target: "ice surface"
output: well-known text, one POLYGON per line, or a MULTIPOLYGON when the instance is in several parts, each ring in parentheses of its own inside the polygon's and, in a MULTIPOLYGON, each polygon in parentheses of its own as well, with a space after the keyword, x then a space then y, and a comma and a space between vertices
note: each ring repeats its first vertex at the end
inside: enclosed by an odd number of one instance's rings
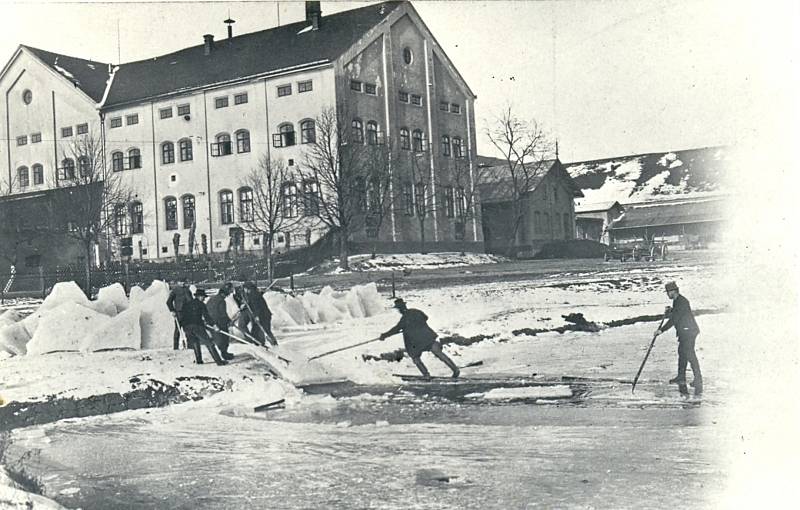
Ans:
POLYGON ((0 313, 0 328, 15 323, 19 322, 22 316, 15 310, 11 309, 0 313))
POLYGON ((92 334, 86 338, 81 347, 81 351, 87 351, 91 352, 106 349, 126 348, 135 349, 140 349, 142 344, 140 320, 141 312, 139 308, 132 308, 121 313, 114 317, 103 327, 97 330, 93 330, 92 334))
POLYGON ((129 305, 133 305, 139 303, 144 300, 144 296, 145 290, 138 286, 133 286, 130 291, 129 296, 129 305))
POLYGON ((125 293, 124 287, 119 283, 115 283, 113 284, 99 289, 97 297, 98 301, 110 302, 114 304, 116 308, 116 313, 120 313, 128 308, 129 304, 128 298, 125 293))
POLYGON ((474 398, 482 398, 488 400, 507 400, 524 399, 547 398, 568 397, 572 396, 572 392, 569 386, 565 385, 561 386, 540 386, 526 387, 504 388, 494 388, 487 392, 467 395, 467 397, 474 398))
POLYGON ((60 305, 43 312, 38 322, 38 326, 30 341, 27 345, 27 354, 41 354, 56 351, 62 351, 79 350, 84 341, 87 332, 94 331, 104 328, 111 318, 82 305, 72 302, 64 302, 60 305))
POLYGON ((18 322, 10 324, 4 327, 0 327, 0 350, 16 355, 22 355, 26 354, 26 343, 30 340, 30 336, 23 324, 18 322))
POLYGON ((39 310, 43 310, 56 307, 66 302, 71 302, 86 306, 89 306, 89 300, 79 286, 73 281, 61 282, 55 284, 51 291, 44 300, 39 310))

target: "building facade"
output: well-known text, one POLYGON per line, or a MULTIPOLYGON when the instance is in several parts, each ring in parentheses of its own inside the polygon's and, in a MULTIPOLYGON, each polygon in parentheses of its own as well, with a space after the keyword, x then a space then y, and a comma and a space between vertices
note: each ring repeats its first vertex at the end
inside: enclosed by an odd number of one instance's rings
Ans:
POLYGON ((576 238, 592 240, 606 244, 610 244, 609 227, 613 221, 617 219, 625 210, 617 201, 591 204, 580 204, 575 206, 575 218, 576 238))
POLYGON ((254 192, 246 177, 263 160, 281 161, 292 174, 281 186, 282 214, 292 220, 292 227, 274 239, 277 250, 312 242, 327 230, 307 207, 309 197, 328 192, 320 184, 301 177, 317 132, 320 114, 331 110, 350 126, 352 138, 365 145, 382 145, 390 156, 381 171, 392 177, 388 217, 378 225, 365 220, 349 235, 353 243, 367 243, 387 251, 413 246, 421 235, 442 249, 454 244, 482 250, 482 231, 476 214, 456 214, 466 207, 463 195, 471 191, 475 149, 474 95, 409 2, 386 2, 323 17, 319 2, 306 2, 306 20, 234 38, 229 24, 228 39, 216 41, 208 33, 200 45, 150 59, 114 66, 21 46, 0 74, 0 86, 5 92, 3 132, 6 166, 0 185, 9 196, 59 187, 59 177, 75 171, 69 148, 79 136, 101 139, 105 169, 132 191, 131 201, 114 207, 108 243, 109 253, 119 257, 118 240, 131 236, 135 258, 154 260, 191 252, 262 251, 266 239, 253 225, 254 192), (426 222, 413 221, 425 202, 426 222))

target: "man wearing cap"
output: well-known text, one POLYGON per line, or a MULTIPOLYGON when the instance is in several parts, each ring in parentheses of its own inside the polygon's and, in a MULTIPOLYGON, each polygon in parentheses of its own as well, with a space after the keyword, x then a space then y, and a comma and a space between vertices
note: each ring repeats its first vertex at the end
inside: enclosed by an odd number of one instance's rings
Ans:
POLYGON ((179 327, 183 306, 187 303, 192 300, 192 295, 190 290, 183 278, 178 278, 175 285, 170 291, 166 304, 175 319, 175 325, 173 337, 173 344, 174 350, 178 350, 179 346, 180 332, 179 327))
POLYGON ((206 306, 213 323, 218 329, 213 335, 214 341, 224 359, 229 360, 233 359, 234 355, 228 352, 229 342, 229 337, 222 333, 228 333, 231 320, 227 312, 227 306, 226 299, 233 291, 233 284, 229 282, 223 285, 217 294, 213 296, 207 301, 206 306))
MULTIPOLYGON (((202 298, 206 297, 205 289, 197 289, 195 293, 195 298, 184 304, 180 320, 180 324, 187 336, 187 342, 194 351, 196 363, 203 364, 201 349, 201 344, 206 346, 217 365, 224 365, 228 362, 223 360, 216 348, 206 329, 206 324, 213 325, 214 323, 202 298)), ((217 329, 215 325, 213 329, 217 329)))
POLYGON ((670 384, 678 384, 680 393, 688 396, 688 390, 686 386, 686 371, 687 363, 691 366, 694 378, 692 384, 695 389, 695 395, 700 396, 703 391, 702 377, 698 359, 695 352, 695 340, 700 331, 693 314, 688 299, 681 295, 676 282, 668 282, 665 287, 668 296, 673 302, 672 307, 666 307, 665 315, 668 319, 666 323, 655 331, 656 337, 674 326, 678 339, 678 373, 676 377, 670 380, 670 384))
POLYGON ((453 378, 457 378, 461 372, 452 360, 443 352, 441 344, 436 339, 438 335, 427 325, 428 316, 423 312, 416 309, 409 309, 404 301, 399 298, 394 301, 394 306, 402 315, 400 321, 388 331, 380 335, 381 340, 398 333, 402 332, 406 351, 425 378, 429 378, 430 374, 421 360, 421 356, 424 351, 430 351, 451 369, 453 378))

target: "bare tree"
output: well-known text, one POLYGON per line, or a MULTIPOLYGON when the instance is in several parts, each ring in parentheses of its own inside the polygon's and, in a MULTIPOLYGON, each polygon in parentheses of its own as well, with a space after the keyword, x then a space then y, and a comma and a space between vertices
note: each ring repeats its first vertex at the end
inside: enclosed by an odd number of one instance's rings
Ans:
POLYGON ((370 139, 361 126, 353 125, 345 109, 328 108, 315 119, 315 132, 312 140, 304 140, 306 148, 305 161, 301 174, 304 181, 317 183, 319 187, 318 206, 315 216, 325 225, 339 234, 340 268, 349 269, 348 259, 349 253, 348 242, 352 234, 363 226, 367 217, 364 213, 365 187, 371 178, 388 173, 385 164, 388 160, 386 154, 387 149, 375 133, 375 139, 370 139))
POLYGON ((456 220, 456 239, 462 238, 466 246, 468 236, 467 234, 469 221, 480 219, 479 196, 478 189, 486 180, 485 169, 478 167, 470 168, 468 160, 464 158, 456 158, 451 168, 451 181, 454 191, 454 213, 456 220))
POLYGON ((66 236, 80 243, 84 250, 85 260, 86 292, 91 294, 92 251, 95 245, 111 230, 119 230, 120 225, 114 224, 120 217, 116 212, 121 210, 127 213, 132 197, 131 189, 123 184, 120 174, 115 172, 106 172, 102 144, 92 133, 74 139, 67 145, 62 147, 62 166, 56 170, 56 180, 59 188, 50 202, 51 212, 61 219, 62 225, 66 224, 67 229, 66 236))
POLYGON ((538 178, 548 170, 545 162, 552 153, 552 146, 543 129, 533 120, 529 121, 519 118, 509 105, 493 122, 488 125, 485 132, 490 141, 502 154, 506 164, 503 169, 497 169, 496 175, 486 177, 506 188, 511 209, 511 235, 509 251, 511 256, 516 244, 517 235, 525 214, 525 195, 532 190, 538 178))
POLYGON ((242 228, 246 231, 264 236, 262 246, 268 266, 268 277, 271 282, 274 274, 273 255, 274 239, 278 233, 294 224, 294 220, 283 213, 283 186, 291 180, 291 173, 282 160, 271 160, 266 154, 261 156, 257 167, 252 169, 242 181, 242 185, 251 189, 253 194, 252 209, 252 221, 242 223, 242 228))
POLYGON ((426 253, 425 243, 426 239, 425 231, 426 226, 433 217, 437 210, 439 205, 434 197, 436 183, 432 174, 427 160, 428 154, 425 152, 418 152, 411 155, 409 159, 409 167, 408 176, 410 176, 413 193, 414 212, 418 225, 420 233, 420 253, 426 253))

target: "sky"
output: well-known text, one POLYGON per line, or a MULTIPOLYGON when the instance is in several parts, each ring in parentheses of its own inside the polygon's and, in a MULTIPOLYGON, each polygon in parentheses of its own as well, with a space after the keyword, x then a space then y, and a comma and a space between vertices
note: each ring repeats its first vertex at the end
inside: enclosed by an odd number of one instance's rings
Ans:
MULTIPOLYGON (((711 1, 583 0, 575 1, 418 1, 412 3, 477 96, 476 116, 479 154, 497 155, 484 132, 508 106, 517 116, 540 123, 559 143, 561 161, 570 162, 644 153, 774 140, 773 134, 787 138, 788 120, 795 107, 796 72, 792 60, 798 48, 791 25, 797 26, 798 8, 790 2, 711 1)), ((67 2, 8 2, 0 5, 0 60, 9 59, 20 43, 73 56, 114 63, 140 60, 202 43, 205 32, 224 39, 227 30, 222 21, 229 16, 236 20, 235 35, 301 20, 304 16, 304 2, 186 2, 67 2)), ((323 15, 359 6, 362 2, 322 2, 323 15)))

